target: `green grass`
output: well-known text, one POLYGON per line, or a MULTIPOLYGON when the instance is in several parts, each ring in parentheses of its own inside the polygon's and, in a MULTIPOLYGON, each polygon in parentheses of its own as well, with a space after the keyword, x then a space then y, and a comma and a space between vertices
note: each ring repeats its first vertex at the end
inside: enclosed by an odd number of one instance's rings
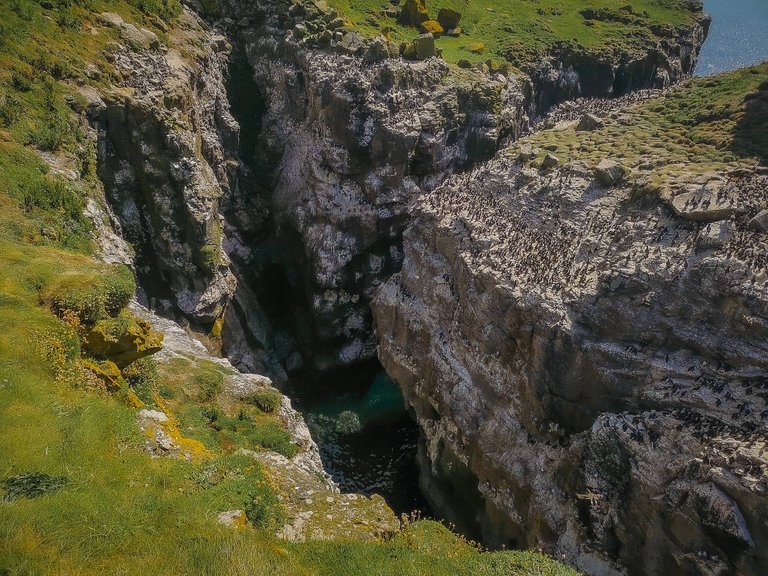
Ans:
POLYGON ((690 174, 768 162, 768 72, 768 63, 718 76, 695 79, 664 97, 638 105, 622 113, 621 117, 607 120, 606 125, 595 132, 576 131, 574 126, 542 131, 513 146, 510 154, 515 155, 520 146, 526 143, 540 149, 539 156, 531 161, 532 166, 538 166, 547 152, 555 154, 561 162, 580 160, 593 165, 606 158, 619 160, 637 173, 651 174, 655 183, 662 185, 668 178, 674 178, 683 171, 690 174))
POLYGON ((277 452, 287 457, 295 455, 298 449, 292 444, 290 436, 272 409, 267 411, 255 402, 254 397, 272 406, 271 402, 280 403, 280 393, 273 389, 258 391, 242 401, 224 392, 225 379, 228 375, 227 370, 214 363, 203 360, 193 361, 179 358, 158 367, 157 392, 149 403, 158 405, 177 416, 181 432, 186 436, 200 442, 209 450, 230 453, 242 448, 258 450, 264 449, 277 452))
MULTIPOLYGON (((391 542, 367 543, 333 542, 293 545, 277 541, 269 531, 282 523, 281 507, 262 468, 250 458, 219 450, 197 462, 152 458, 143 451, 143 437, 136 424, 136 409, 121 402, 120 396, 88 392, 76 381, 83 373, 73 369, 79 355, 77 340, 54 313, 40 304, 40 289, 64 270, 70 275, 109 275, 108 269, 85 256, 46 246, 27 245, 3 238, 0 242, 0 415, 0 572, 6 574, 266 574, 537 574, 568 575, 574 573, 537 555, 483 554, 440 527, 419 523, 391 542), (216 525, 216 514, 229 509, 245 509, 253 527, 238 531, 216 525), (432 549, 435 539, 436 530, 451 551, 432 549)), ((180 387, 189 386, 188 407, 217 367, 203 362, 199 369, 180 363, 174 381, 165 381, 181 397, 180 387)), ((145 367, 143 378, 161 378, 145 367)))
MULTIPOLYGON (((444 58, 451 63, 463 58, 472 61, 486 60, 490 57, 503 57, 519 67, 534 62, 560 42, 567 42, 586 50, 603 52, 644 50, 655 40, 650 26, 676 27, 690 24, 694 16, 682 0, 627 0, 618 4, 615 0, 491 0, 426 0, 430 18, 436 18, 440 8, 451 8, 463 14, 460 25, 464 33, 458 38, 441 37, 436 45, 443 50, 444 58), (616 19, 589 20, 581 14, 586 9, 601 10, 616 19), (467 49, 474 43, 486 45, 483 54, 474 54, 467 49), (618 6, 631 6, 632 13, 619 9, 618 6)), ((334 8, 357 29, 370 36, 386 33, 395 41, 410 40, 418 33, 417 29, 400 26, 394 18, 387 17, 384 12, 393 5, 387 0, 328 0, 328 5, 334 8)))

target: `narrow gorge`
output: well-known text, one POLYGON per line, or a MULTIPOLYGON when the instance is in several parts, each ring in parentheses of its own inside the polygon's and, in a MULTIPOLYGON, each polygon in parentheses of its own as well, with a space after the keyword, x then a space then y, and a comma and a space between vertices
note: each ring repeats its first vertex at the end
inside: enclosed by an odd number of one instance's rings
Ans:
MULTIPOLYGON (((81 86, 76 104, 99 188, 85 209, 94 224, 101 261, 129 266, 137 277, 138 299, 133 312, 171 335, 164 362, 194 351, 195 366, 220 365, 227 375, 226 402, 240 402, 266 381, 289 398, 279 412, 307 457, 254 456, 268 466, 279 460, 275 481, 284 495, 299 482, 311 497, 286 498, 291 514, 281 537, 304 540, 321 501, 354 509, 329 537, 361 529, 367 538, 398 532, 397 515, 415 511, 444 521, 489 549, 538 549, 588 575, 756 575, 768 572, 768 483, 763 455, 768 439, 768 281, 766 277, 768 161, 759 131, 768 117, 768 70, 765 64, 709 79, 691 80, 711 23, 698 0, 670 1, 669 15, 627 7, 581 10, 579 25, 607 36, 606 44, 585 45, 576 38, 538 38, 534 49, 511 42, 453 54, 447 30, 400 41, 401 30, 352 16, 343 2, 299 0, 188 0, 171 28, 156 17, 156 32, 136 27, 116 12, 99 12, 98 23, 115 37, 106 54, 114 72, 108 87, 81 86)), ((400 25, 407 10, 427 8, 420 0, 395 1, 377 13, 400 25)), ((543 6, 536 12, 548 23, 563 13, 543 6)), ((521 33, 514 18, 503 37, 521 33)), ((482 36, 468 20, 463 35, 482 36)))

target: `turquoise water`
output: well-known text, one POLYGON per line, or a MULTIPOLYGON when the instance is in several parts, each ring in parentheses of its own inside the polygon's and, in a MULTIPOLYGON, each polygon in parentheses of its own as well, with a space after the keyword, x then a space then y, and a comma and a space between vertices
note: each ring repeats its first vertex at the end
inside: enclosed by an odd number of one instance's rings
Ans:
POLYGON ((708 39, 704 45, 696 71, 696 75, 707 75, 756 64, 768 58, 768 0, 704 0, 705 11, 712 15, 713 20, 708 39))
POLYGON ((344 491, 382 495, 397 513, 419 510, 425 515, 429 514, 428 506, 418 488, 418 468, 415 460, 420 431, 407 412, 400 388, 380 367, 378 363, 347 369, 337 374, 323 376, 321 381, 314 377, 298 384, 290 395, 303 415, 314 438, 318 445, 325 468, 344 491))

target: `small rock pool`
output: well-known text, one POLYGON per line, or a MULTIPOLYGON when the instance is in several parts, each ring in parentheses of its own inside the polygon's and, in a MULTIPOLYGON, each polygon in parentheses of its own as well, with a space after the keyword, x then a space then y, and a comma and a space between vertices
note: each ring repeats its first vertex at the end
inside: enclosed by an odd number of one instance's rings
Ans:
POLYGON ((286 392, 303 415, 313 436, 319 447, 325 468, 345 493, 381 494, 396 513, 408 513, 418 510, 424 516, 430 515, 430 510, 419 489, 416 455, 419 433, 418 426, 407 413, 400 388, 386 373, 376 360, 361 365, 324 375, 318 380, 297 382, 286 392))

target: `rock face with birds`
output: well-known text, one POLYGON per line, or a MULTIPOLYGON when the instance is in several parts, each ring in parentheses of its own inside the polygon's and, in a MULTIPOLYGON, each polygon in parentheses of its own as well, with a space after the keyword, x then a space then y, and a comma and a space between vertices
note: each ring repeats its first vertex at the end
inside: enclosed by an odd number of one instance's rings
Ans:
POLYGON ((763 574, 767 569, 765 515, 768 509, 765 451, 768 416, 768 277, 765 272, 768 237, 758 225, 768 179, 758 168, 682 175, 650 193, 634 179, 607 186, 599 180, 599 169, 577 160, 543 171, 504 153, 481 168, 453 179, 418 201, 417 216, 405 233, 403 270, 380 289, 373 304, 380 356, 388 372, 401 384, 425 434, 425 463, 422 482, 459 525, 474 527, 485 541, 499 545, 540 546, 592 574, 763 574))

